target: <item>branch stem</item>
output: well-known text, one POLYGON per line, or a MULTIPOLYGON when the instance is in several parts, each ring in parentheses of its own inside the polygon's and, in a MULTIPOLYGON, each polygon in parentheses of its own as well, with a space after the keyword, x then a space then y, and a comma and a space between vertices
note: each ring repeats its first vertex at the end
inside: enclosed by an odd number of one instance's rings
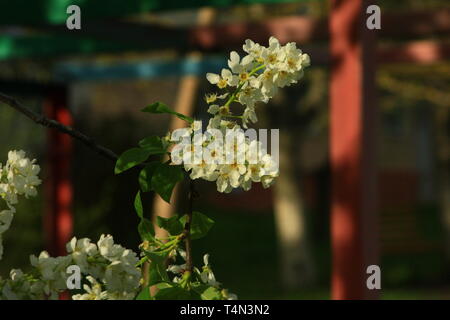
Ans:
POLYGON ((112 161, 116 161, 118 157, 113 151, 96 143, 94 139, 82 133, 71 127, 66 126, 55 120, 48 118, 41 114, 39 114, 24 106, 15 99, 11 97, 0 92, 0 101, 18 111, 36 123, 45 127, 55 129, 72 137, 80 141, 87 146, 94 150, 94 151, 112 161))
POLYGON ((189 186, 188 201, 187 218, 186 223, 184 229, 185 238, 186 256, 186 270, 192 274, 193 268, 192 248, 191 237, 191 228, 193 213, 193 203, 196 193, 194 186, 194 181, 191 179, 189 179, 189 186))

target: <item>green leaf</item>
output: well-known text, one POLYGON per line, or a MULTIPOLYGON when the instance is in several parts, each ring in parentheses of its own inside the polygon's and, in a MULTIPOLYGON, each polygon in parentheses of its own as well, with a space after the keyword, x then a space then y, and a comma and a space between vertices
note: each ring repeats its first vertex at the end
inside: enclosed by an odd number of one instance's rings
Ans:
POLYGON ((221 300, 222 298, 222 296, 220 292, 217 288, 210 286, 200 294, 202 300, 221 300))
POLYGON ((133 148, 126 151, 121 155, 120 156, 116 163, 115 170, 115 174, 118 174, 127 170, 145 161, 149 157, 150 153, 149 151, 141 148, 133 148))
MULTIPOLYGON (((193 215, 190 230, 191 228, 191 239, 195 240, 203 237, 207 234, 214 224, 214 221, 205 215, 199 212, 193 212, 193 215)), ((187 215, 184 215, 180 220, 182 223, 184 227, 185 224, 187 219, 187 215)))
POLYGON ((151 136, 141 140, 138 145, 143 149, 147 150, 148 151, 153 155, 158 154, 162 154, 166 153, 166 151, 164 147, 160 137, 156 136, 151 136))
POLYGON ((150 291, 148 286, 145 286, 137 296, 135 299, 136 300, 152 300, 152 297, 150 295, 150 291))
POLYGON ((145 254, 151 261, 153 263, 164 263, 169 253, 168 251, 166 252, 150 251, 146 251, 145 254))
POLYGON ((155 235, 153 225, 150 220, 144 218, 143 217, 138 225, 138 231, 142 240, 152 241, 155 235))
POLYGON ((164 229, 168 231, 170 235, 176 235, 180 234, 183 230, 183 225, 180 221, 178 215, 171 216, 173 217, 167 218, 157 216, 157 224, 159 227, 164 229))
POLYGON ((143 208, 140 191, 139 190, 135 197, 134 206, 137 214, 140 219, 140 223, 138 225, 138 231, 142 240, 146 240, 151 241, 153 240, 155 234, 153 225, 151 221, 145 218, 144 217, 143 213, 143 208))
POLYGON ((153 190, 151 184, 151 180, 154 173, 160 162, 156 161, 151 161, 153 162, 148 163, 141 171, 139 175, 139 181, 140 187, 143 192, 148 192, 153 190))
POLYGON ((134 266, 138 267, 142 266, 144 263, 148 261, 148 258, 146 257, 144 257, 140 259, 139 262, 134 266))
POLYGON ((134 205, 136 212, 139 217, 139 218, 143 219, 143 209, 141 197, 140 191, 138 191, 135 198, 134 205))
POLYGON ((166 260, 169 252, 158 252, 146 251, 145 254, 150 259, 149 278, 149 285, 153 285, 162 282, 169 282, 170 280, 166 270, 167 269, 166 264, 166 260))
POLYGON ((160 102, 156 102, 152 104, 148 106, 147 106, 141 110, 142 112, 157 113, 165 113, 174 115, 181 119, 190 123, 191 123, 195 120, 189 117, 179 113, 172 110, 166 105, 160 102))
POLYGON ((160 289, 155 295, 155 299, 160 300, 186 300, 191 299, 191 293, 177 285, 173 285, 173 286, 160 289))
POLYGON ((150 264, 149 273, 149 286, 154 285, 162 282, 166 282, 170 281, 169 277, 166 270, 165 262, 161 262, 153 262, 150 264))
POLYGON ((160 163, 157 167, 152 177, 151 183, 152 189, 160 195, 162 199, 169 203, 174 188, 176 184, 184 178, 183 169, 182 171, 181 166, 177 166, 169 165, 165 163, 160 163))
POLYGON ((164 282, 160 282, 162 283, 155 284, 155 286, 158 290, 166 288, 171 288, 172 286, 171 284, 164 282))

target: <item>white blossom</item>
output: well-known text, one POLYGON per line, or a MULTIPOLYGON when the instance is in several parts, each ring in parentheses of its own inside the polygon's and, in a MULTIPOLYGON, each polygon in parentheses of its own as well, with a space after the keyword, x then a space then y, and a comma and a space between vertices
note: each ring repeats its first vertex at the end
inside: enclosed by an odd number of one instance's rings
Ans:
POLYGON ((87 284, 83 285, 83 289, 87 292, 83 294, 72 295, 72 299, 75 300, 103 300, 107 299, 108 295, 107 291, 102 291, 102 287, 101 284, 96 281, 96 279, 91 276, 87 276, 87 280, 92 284, 90 285, 87 284))
POLYGON ((50 257, 46 251, 41 252, 39 256, 31 255, 30 260, 33 271, 25 276, 20 270, 13 269, 10 274, 10 278, 5 281, 0 280, 0 299, 58 299, 59 293, 67 289, 66 283, 68 275, 66 271, 68 266, 80 263, 85 266, 81 270, 91 284, 82 286, 85 292, 73 296, 72 299, 79 300, 102 300, 133 299, 136 295, 140 285, 141 275, 141 270, 136 266, 139 260, 135 252, 114 243, 112 237, 108 235, 102 235, 99 241, 102 251, 97 245, 86 238, 78 240, 74 238, 67 244, 68 256, 50 257))
POLYGON ((228 65, 233 73, 237 75, 239 82, 244 82, 250 79, 250 77, 249 72, 253 64, 253 57, 249 56, 249 55, 242 58, 242 61, 238 53, 234 51, 233 50, 230 54, 230 58, 228 61, 228 65))
POLYGON ((25 197, 35 196, 37 193, 36 188, 41 182, 37 175, 39 174, 40 168, 36 163, 35 165, 36 160, 31 160, 25 157, 25 152, 21 150, 17 151, 13 150, 8 153, 8 160, 0 176, 4 176, 6 173, 6 181, 2 180, 0 186, 0 193, 8 203, 13 204, 17 203, 16 195, 25 195, 25 197))
MULTIPOLYGON (((215 93, 206 96, 206 100, 209 105, 207 111, 214 116, 208 122, 207 130, 219 130, 223 135, 228 130, 241 130, 240 126, 234 118, 241 119, 242 127, 247 128, 249 124, 258 122, 257 104, 261 102, 266 103, 277 93, 278 89, 295 83, 304 75, 304 69, 310 65, 310 57, 295 46, 297 45, 292 42, 282 46, 276 37, 271 37, 267 48, 250 40, 246 40, 242 50, 248 54, 241 57, 236 51, 231 51, 228 63, 229 69, 222 69, 221 75, 209 73, 206 76, 209 82, 217 85, 219 89, 232 89, 231 92, 226 92, 219 96, 215 93), (236 114, 234 105, 239 104, 245 107, 240 115, 236 114), (219 98, 229 98, 224 104, 217 102, 219 98)), ((266 188, 272 185, 278 175, 278 168, 273 158, 264 152, 257 153, 256 161, 242 163, 238 161, 224 162, 231 155, 246 152, 252 142, 248 139, 239 141, 236 150, 223 149, 224 143, 220 144, 217 139, 209 138, 202 140, 202 148, 207 151, 203 155, 204 161, 189 162, 184 164, 185 170, 189 172, 191 179, 202 179, 216 182, 218 192, 230 192, 235 188, 240 187, 248 191, 255 182, 261 183, 266 188), (223 150, 209 149, 209 144, 218 144, 223 150)), ((192 159, 191 150, 187 149, 188 160, 192 159)))
POLYGON ((222 94, 223 95, 218 95, 215 93, 211 93, 206 95, 205 96, 205 100, 207 104, 213 103, 218 99, 225 99, 228 95, 228 93, 222 94))
POLYGON ((12 209, 8 209, 6 210, 0 211, 0 234, 4 233, 7 229, 8 230, 11 224, 15 211, 15 210, 13 207, 12 209))
POLYGON ((239 80, 237 76, 232 74, 230 70, 226 69, 222 69, 222 70, 220 75, 212 73, 207 73, 206 77, 208 81, 212 84, 217 84, 218 88, 223 89, 227 87, 227 86, 231 86, 232 87, 237 85, 239 80))
POLYGON ((27 159, 24 150, 17 151, 13 150, 8 152, 8 159, 4 167, 0 162, 0 199, 3 199, 6 204, 7 209, 0 211, 0 260, 2 259, 3 253, 2 234, 7 231, 10 227, 15 211, 14 205, 18 204, 18 196, 23 195, 28 198, 37 194, 36 186, 40 184, 41 182, 38 176, 40 168, 36 163, 35 165, 36 160, 27 159))
POLYGON ((209 254, 205 254, 203 257, 204 265, 202 268, 202 272, 200 274, 201 281, 206 284, 210 285, 217 288, 221 286, 220 282, 217 281, 209 263, 209 254))

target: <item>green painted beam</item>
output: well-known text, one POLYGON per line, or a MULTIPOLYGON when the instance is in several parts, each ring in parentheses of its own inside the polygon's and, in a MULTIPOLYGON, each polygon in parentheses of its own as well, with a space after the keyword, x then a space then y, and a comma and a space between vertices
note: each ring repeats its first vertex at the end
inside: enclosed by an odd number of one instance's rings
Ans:
POLYGON ((6 0, 0 2, 0 24, 7 25, 51 24, 64 24, 67 18, 66 9, 71 4, 79 5, 81 9, 82 19, 92 19, 115 18, 122 17, 133 14, 137 14, 154 11, 175 10, 180 9, 197 8, 206 6, 217 7, 223 7, 239 5, 246 5, 260 3, 264 4, 294 2, 300 0, 6 0))
POLYGON ((95 53, 110 52, 137 51, 151 49, 151 44, 142 43, 140 44, 125 43, 87 38, 74 38, 59 36, 45 35, 39 36, 15 37, 4 37, 0 36, 0 60, 35 57, 47 57, 61 55, 91 54, 95 53))

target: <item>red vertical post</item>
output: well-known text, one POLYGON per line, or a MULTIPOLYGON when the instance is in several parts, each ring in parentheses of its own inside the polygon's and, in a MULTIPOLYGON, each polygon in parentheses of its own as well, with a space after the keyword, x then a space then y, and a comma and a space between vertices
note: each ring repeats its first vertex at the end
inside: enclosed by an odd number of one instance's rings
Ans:
POLYGON ((366 285, 367 278, 366 269, 369 265, 378 264, 377 229, 375 179, 376 174, 374 153, 375 145, 375 90, 374 77, 375 53, 374 30, 368 30, 366 26, 366 14, 367 2, 359 0, 331 0, 330 27, 330 45, 332 61, 330 92, 330 150, 332 174, 331 233, 332 262, 331 291, 331 299, 372 299, 377 297, 377 291, 368 289, 366 285))
MULTIPOLYGON (((46 237, 46 243, 47 249, 51 255, 57 256, 66 254, 65 244, 69 241, 72 234, 73 221, 71 208, 72 202, 71 166, 72 148, 72 141, 70 137, 53 129, 49 129, 47 139, 47 153, 48 157, 47 170, 47 175, 45 180, 46 204, 46 210, 44 220, 44 226, 46 237)), ((70 112, 67 107, 67 93, 65 88, 52 88, 47 97, 44 103, 44 112, 48 118, 54 119, 68 126, 72 125, 72 118, 70 112)))

